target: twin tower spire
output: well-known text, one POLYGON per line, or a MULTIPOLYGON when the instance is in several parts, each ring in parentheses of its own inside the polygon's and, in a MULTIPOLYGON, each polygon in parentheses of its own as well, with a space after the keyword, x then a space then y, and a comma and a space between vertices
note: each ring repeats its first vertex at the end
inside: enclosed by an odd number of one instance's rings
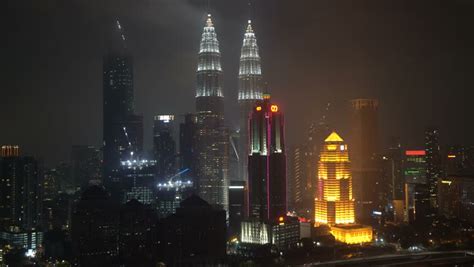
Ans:
MULTIPOLYGON (((196 97, 223 97, 222 81, 222 70, 220 58, 219 41, 218 41, 211 15, 209 14, 205 23, 201 39, 198 60, 196 97)), ((261 65, 258 46, 256 37, 250 19, 245 32, 241 51, 239 73, 239 87, 238 98, 239 102, 244 101, 251 101, 260 100, 263 98, 261 65)))

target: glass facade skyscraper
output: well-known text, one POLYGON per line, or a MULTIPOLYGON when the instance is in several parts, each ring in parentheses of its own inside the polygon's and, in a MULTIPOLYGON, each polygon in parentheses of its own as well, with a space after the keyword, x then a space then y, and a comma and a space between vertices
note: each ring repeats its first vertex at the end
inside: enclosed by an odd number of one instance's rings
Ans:
POLYGON ((224 125, 224 96, 222 86, 222 70, 220 58, 219 44, 211 16, 209 14, 203 30, 198 57, 196 99, 196 112, 195 153, 195 167, 196 185, 200 196, 210 204, 222 206, 226 210, 228 210, 228 191, 229 179, 228 175, 229 155, 229 135, 228 130, 224 125))
POLYGON ((238 99, 240 115, 239 130, 239 140, 238 153, 239 155, 238 178, 244 181, 248 180, 247 162, 249 151, 249 143, 248 122, 249 116, 256 101, 262 99, 262 72, 259 51, 255 34, 252 27, 250 19, 245 32, 241 51, 239 73, 239 84, 238 99))

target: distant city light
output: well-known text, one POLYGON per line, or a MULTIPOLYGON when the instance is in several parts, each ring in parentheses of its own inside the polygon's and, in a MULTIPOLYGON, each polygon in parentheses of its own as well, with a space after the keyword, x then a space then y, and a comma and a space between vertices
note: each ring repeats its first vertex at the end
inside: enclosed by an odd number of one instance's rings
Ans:
POLYGON ((244 186, 230 186, 227 188, 232 189, 244 189, 244 186))
POLYGON ((426 151, 424 150, 407 150, 405 153, 406 156, 424 156, 426 155, 426 151))

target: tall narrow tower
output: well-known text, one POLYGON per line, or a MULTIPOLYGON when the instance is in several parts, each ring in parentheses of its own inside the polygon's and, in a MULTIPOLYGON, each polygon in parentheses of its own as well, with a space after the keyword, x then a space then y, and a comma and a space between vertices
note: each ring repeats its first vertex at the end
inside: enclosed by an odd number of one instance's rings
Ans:
POLYGON ((239 85, 238 100, 240 112, 240 125, 238 153, 239 155, 239 170, 238 174, 240 179, 244 181, 248 181, 248 173, 247 169, 249 150, 249 129, 248 122, 249 116, 257 100, 262 100, 262 75, 259 51, 255 34, 252 27, 251 20, 249 20, 244 36, 241 52, 239 74, 239 85))
POLYGON ((213 23, 210 15, 208 15, 202 35, 198 58, 197 77, 196 100, 196 109, 197 113, 195 146, 196 180, 197 189, 200 196, 209 203, 215 205, 221 205, 224 209, 228 210, 228 189, 229 181, 228 177, 229 145, 229 135, 228 130, 224 125, 224 97, 222 87, 222 70, 220 60, 219 44, 213 23))
POLYGON ((125 37, 121 24, 117 20, 114 33, 109 40, 108 50, 103 59, 103 149, 104 183, 117 182, 120 165, 121 160, 129 159, 130 155, 141 151, 142 147, 143 131, 143 126, 142 117, 134 113, 133 67, 133 62, 132 57, 126 48, 125 37))
POLYGON ((263 101, 257 101, 249 120, 250 144, 250 154, 248 157, 248 170, 249 174, 248 193, 248 202, 249 206, 248 213, 249 217, 265 221, 270 220, 275 220, 280 216, 285 216, 287 211, 286 202, 286 162, 283 113, 279 110, 278 106, 270 102, 270 95, 265 95, 263 101))

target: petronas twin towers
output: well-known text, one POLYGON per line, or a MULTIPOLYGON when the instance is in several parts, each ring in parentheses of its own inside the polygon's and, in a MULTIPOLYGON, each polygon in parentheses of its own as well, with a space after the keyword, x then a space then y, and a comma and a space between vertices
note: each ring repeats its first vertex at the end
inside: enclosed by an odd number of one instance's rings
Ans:
MULTIPOLYGON (((200 196, 211 204, 221 205, 228 211, 229 162, 229 132, 224 123, 224 95, 222 83, 222 77, 223 73, 221 65, 219 45, 211 15, 208 15, 203 31, 198 55, 196 101, 196 132, 195 145, 196 164, 195 169, 197 188, 200 196)), ((248 119, 249 113, 257 100, 261 100, 263 96, 261 63, 255 34, 249 19, 244 36, 240 59, 238 100, 240 111, 240 118, 239 141, 237 149, 239 158, 238 169, 238 177, 232 177, 233 179, 247 181, 248 139, 248 119)))

